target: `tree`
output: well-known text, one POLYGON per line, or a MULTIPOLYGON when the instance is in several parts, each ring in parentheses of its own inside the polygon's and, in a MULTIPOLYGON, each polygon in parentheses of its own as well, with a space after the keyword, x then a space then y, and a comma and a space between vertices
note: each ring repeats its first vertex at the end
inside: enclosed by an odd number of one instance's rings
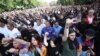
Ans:
POLYGON ((56 3, 63 5, 73 5, 74 4, 74 0, 58 0, 58 2, 56 3))
POLYGON ((73 4, 77 5, 90 4, 96 0, 58 0, 58 4, 65 5, 73 5, 73 4))
POLYGON ((15 9, 28 8, 32 8, 40 5, 40 2, 36 0, 0 0, 0 12, 7 11, 15 10, 15 9))

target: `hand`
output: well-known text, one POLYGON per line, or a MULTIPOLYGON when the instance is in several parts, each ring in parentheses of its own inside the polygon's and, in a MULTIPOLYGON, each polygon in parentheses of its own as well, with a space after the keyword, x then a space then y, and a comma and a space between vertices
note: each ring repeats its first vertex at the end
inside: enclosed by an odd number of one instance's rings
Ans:
POLYGON ((26 48, 22 49, 19 50, 21 51, 19 52, 24 53, 28 52, 28 49, 26 48))
POLYGON ((67 19, 66 22, 68 24, 72 24, 76 23, 76 19, 72 18, 74 19, 67 19))
POLYGON ((91 55, 95 56, 95 53, 90 47, 88 51, 91 55))
POLYGON ((13 53, 14 53, 16 49, 12 48, 8 50, 8 52, 13 53))
POLYGON ((48 36, 50 34, 47 32, 45 32, 45 36, 48 36))
POLYGON ((68 19, 70 18, 66 19, 66 23, 69 24, 71 24, 73 22, 72 19, 68 19))

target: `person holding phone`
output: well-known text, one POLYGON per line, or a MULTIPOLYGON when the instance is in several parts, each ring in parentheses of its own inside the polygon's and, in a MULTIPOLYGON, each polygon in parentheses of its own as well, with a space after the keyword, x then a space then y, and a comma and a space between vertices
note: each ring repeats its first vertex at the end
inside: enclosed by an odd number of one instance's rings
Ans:
POLYGON ((81 49, 80 48, 81 52, 80 56, 87 56, 85 55, 95 56, 95 54, 93 50, 94 50, 94 41, 95 31, 92 29, 88 29, 86 30, 84 35, 77 38, 78 42, 81 44, 82 48, 81 49))
POLYGON ((76 38, 76 33, 74 29, 70 28, 71 25, 74 24, 73 19, 67 19, 66 22, 64 32, 64 34, 62 38, 63 43, 62 56, 77 56, 77 51, 78 53, 77 49, 79 48, 79 44, 77 39, 76 38))

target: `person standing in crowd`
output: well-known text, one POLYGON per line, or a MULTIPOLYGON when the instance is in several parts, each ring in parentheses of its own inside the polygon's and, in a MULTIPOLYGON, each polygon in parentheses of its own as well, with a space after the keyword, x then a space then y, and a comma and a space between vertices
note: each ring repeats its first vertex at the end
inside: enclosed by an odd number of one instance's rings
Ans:
POLYGON ((96 16, 94 14, 95 11, 92 9, 91 8, 88 12, 88 16, 87 14, 85 18, 85 23, 89 25, 93 24, 94 20, 96 20, 96 16))
POLYGON ((59 22, 57 21, 55 21, 53 26, 55 33, 56 37, 59 37, 59 34, 62 28, 59 24, 59 22))
POLYGON ((41 35, 44 37, 45 33, 48 32, 49 33, 48 37, 50 38, 48 39, 52 38, 52 37, 55 33, 54 29, 52 28, 49 21, 46 22, 46 27, 43 28, 42 31, 41 35))
POLYGON ((93 28, 94 30, 94 27, 96 31, 96 26, 93 25, 97 25, 94 23, 97 22, 96 16, 94 15, 94 11, 95 10, 91 9, 88 11, 88 15, 85 16, 83 15, 81 22, 77 23, 77 26, 76 26, 78 30, 79 30, 81 34, 82 34, 86 33, 84 32, 86 29, 93 28), (84 19, 84 17, 85 17, 85 18, 84 19))
POLYGON ((30 35, 31 39, 33 37, 39 36, 38 32, 34 29, 33 30, 33 26, 32 25, 28 25, 28 29, 29 33, 31 36, 30 35))
POLYGON ((76 14, 77 12, 77 16, 76 16, 78 20, 78 22, 81 22, 82 16, 82 10, 81 6, 79 6, 75 9, 77 9, 76 14))
POLYGON ((80 22, 76 24, 76 28, 78 29, 80 34, 84 34, 84 31, 88 28, 86 24, 85 25, 85 20, 83 19, 82 18, 81 22, 80 22))
POLYGON ((60 33, 63 27, 60 26, 58 22, 59 21, 55 21, 54 25, 53 26, 55 33, 55 35, 57 43, 60 43, 61 41, 60 33))
POLYGON ((61 54, 58 47, 55 42, 56 39, 55 38, 51 38, 48 42, 48 34, 49 36, 48 32, 46 32, 44 38, 43 42, 44 40, 44 44, 47 48, 47 56, 60 56, 61 54))
POLYGON ((63 15, 59 15, 58 17, 59 17, 58 21, 60 26, 62 26, 64 29, 65 25, 65 21, 67 20, 65 20, 63 15))
POLYGON ((31 34, 30 34, 28 29, 22 26, 18 27, 18 29, 21 33, 21 39, 25 40, 26 41, 31 42, 31 34))
POLYGON ((12 38, 21 38, 21 34, 19 30, 15 27, 14 23, 8 23, 7 25, 9 36, 7 37, 12 38))
POLYGON ((75 30, 74 30, 70 28, 71 24, 72 22, 73 24, 73 19, 68 19, 67 18, 65 27, 64 32, 64 36, 62 38, 63 43, 62 56, 77 56, 78 55, 77 52, 79 51, 77 51, 79 47, 79 44, 77 39, 76 38, 76 34, 75 30))
POLYGON ((27 42, 23 40, 19 39, 13 39, 13 48, 9 48, 11 49, 9 50, 11 54, 12 52, 13 56, 30 56, 31 55, 31 51, 30 53, 28 49, 30 44, 27 42))
POLYGON ((56 21, 55 17, 52 15, 50 15, 50 18, 49 21, 52 28, 55 21, 56 21))
POLYGON ((4 37, 8 37, 8 33, 9 35, 8 31, 7 26, 6 27, 7 21, 5 19, 1 18, 0 19, 0 33, 4 35, 4 37))
POLYGON ((93 50, 94 50, 94 43, 95 31, 92 29, 88 29, 84 32, 86 33, 81 37, 81 36, 77 38, 78 42, 81 44, 82 48, 79 50, 83 51, 80 53, 80 56, 86 56, 90 54, 90 56, 93 56, 91 55, 95 56, 95 54, 93 50))
POLYGON ((36 39, 38 38, 32 38, 30 48, 31 53, 32 51, 32 56, 40 56, 41 54, 41 47, 40 49, 41 46, 38 40, 36 39))
POLYGON ((45 26, 45 24, 42 24, 41 19, 37 19, 36 22, 36 26, 35 24, 33 28, 36 30, 37 30, 37 31, 41 37, 41 34, 42 30, 45 26))
POLYGON ((13 51, 9 49, 13 48, 13 45, 10 41, 12 40, 9 38, 3 38, 2 40, 2 44, 0 46, 0 52, 2 56, 11 56, 14 55, 10 52, 13 51))

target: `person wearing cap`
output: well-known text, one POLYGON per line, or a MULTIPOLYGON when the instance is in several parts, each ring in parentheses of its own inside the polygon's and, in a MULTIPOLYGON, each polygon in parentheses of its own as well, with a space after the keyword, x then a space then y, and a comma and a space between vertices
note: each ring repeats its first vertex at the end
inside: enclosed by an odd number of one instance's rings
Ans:
POLYGON ((4 37, 8 37, 8 33, 7 24, 6 26, 7 22, 5 19, 1 18, 0 19, 0 33, 5 35, 4 36, 4 37))
POLYGON ((77 39, 79 43, 81 46, 82 47, 78 49, 81 51, 80 56, 85 56, 90 54, 91 55, 95 55, 94 51, 93 53, 94 45, 94 39, 93 39, 95 35, 95 31, 92 29, 88 29, 85 31, 85 35, 84 33, 82 37, 78 37, 77 39))

